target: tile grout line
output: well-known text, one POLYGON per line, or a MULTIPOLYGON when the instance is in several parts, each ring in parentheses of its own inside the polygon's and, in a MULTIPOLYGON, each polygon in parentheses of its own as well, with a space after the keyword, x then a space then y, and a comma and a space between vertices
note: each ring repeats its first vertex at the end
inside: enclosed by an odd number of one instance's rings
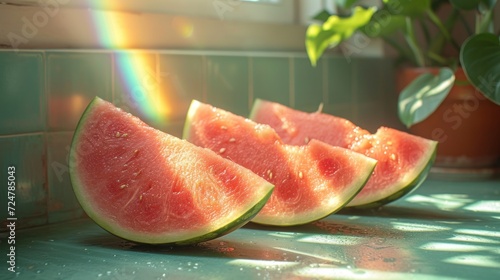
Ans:
POLYGON ((115 74, 116 76, 115 67, 116 62, 115 59, 116 59, 114 54, 111 54, 111 90, 112 102, 116 107, 118 100, 117 100, 115 84, 116 79, 115 74))
POLYGON ((329 104, 329 100, 328 93, 329 89, 328 70, 329 70, 327 61, 329 60, 327 58, 322 60, 322 69, 323 71, 322 76, 323 82, 322 80, 323 89, 323 93, 322 91, 324 105, 329 104))
POLYGON ((253 69, 253 61, 252 57, 248 57, 248 101, 248 106, 249 112, 251 111, 253 103, 254 97, 254 89, 253 82, 254 84, 253 69))
POLYGON ((358 87, 355 81, 359 80, 357 78, 357 72, 358 74, 357 67, 357 63, 355 63, 352 59, 351 61, 352 65, 351 70, 351 88, 352 94, 351 109, 353 113, 353 118, 357 124, 358 121, 359 123, 358 117, 359 113, 358 102, 358 87))
POLYGON ((295 106, 295 84, 294 77, 295 71, 294 59, 293 57, 289 57, 289 97, 290 107, 294 108, 295 106))
POLYGON ((204 55, 201 56, 202 74, 202 102, 207 103, 208 97, 207 98, 208 92, 207 94, 208 82, 208 68, 207 57, 204 55))
POLYGON ((159 84, 161 84, 162 83, 161 70, 160 60, 159 53, 156 52, 154 55, 155 55, 155 81, 159 84))
POLYGON ((21 133, 10 134, 0 135, 0 139, 5 138, 3 139, 8 138, 21 137, 28 136, 45 135, 51 133, 59 133, 59 131, 55 132, 37 131, 33 132, 29 132, 21 133))
POLYGON ((49 169, 50 164, 49 161, 49 89, 48 66, 48 56, 46 52, 47 51, 43 51, 42 59, 43 63, 43 91, 42 95, 43 97, 43 101, 41 105, 44 107, 43 114, 44 130, 42 134, 44 141, 43 150, 44 148, 45 169, 44 167, 45 176, 44 185, 45 183, 44 191, 46 196, 45 201, 45 209, 44 218, 45 220, 44 225, 49 224, 50 200, 51 191, 50 193, 49 169))

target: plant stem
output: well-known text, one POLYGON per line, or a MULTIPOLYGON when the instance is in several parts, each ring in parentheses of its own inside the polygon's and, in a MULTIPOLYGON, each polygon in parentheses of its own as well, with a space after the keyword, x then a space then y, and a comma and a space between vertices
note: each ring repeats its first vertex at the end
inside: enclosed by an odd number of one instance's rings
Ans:
POLYGON ((474 34, 474 32, 469 24, 461 12, 460 11, 458 16, 462 24, 467 32, 467 35, 470 36, 474 34))
MULTIPOLYGON (((458 50, 460 50, 460 46, 454 39, 450 37, 450 33, 449 31, 454 26, 456 22, 459 17, 459 11, 454 7, 451 14, 443 25, 438 17, 437 20, 442 27, 445 32, 440 32, 435 40, 434 40, 429 48, 429 52, 436 53, 440 53, 446 41, 451 41, 452 45, 458 50)), ((435 24, 437 23, 431 19, 431 15, 437 16, 432 12, 429 14, 429 19, 435 24)))
MULTIPOLYGON (((445 38, 447 40, 451 40, 451 36, 448 30, 443 24, 439 18, 431 9, 427 10, 427 14, 429 18, 438 28, 445 38)), ((453 13, 450 17, 450 18, 454 16, 454 14, 453 13)), ((456 12, 456 9, 453 9, 454 13, 456 12)))
POLYGON ((405 19, 406 23, 406 27, 405 29, 404 36, 410 48, 411 49, 416 62, 417 66, 422 67, 426 66, 425 65, 425 60, 421 50, 420 49, 417 42, 414 29, 412 23, 412 21, 410 17, 406 17, 405 19))
POLYGON ((492 22, 493 16, 493 9, 489 8, 484 14, 479 14, 476 19, 479 21, 476 24, 476 34, 480 33, 493 32, 493 26, 492 22))
POLYGON ((425 39, 425 45, 428 45, 431 40, 431 38, 430 34, 429 29, 425 20, 419 20, 420 25, 425 39))
POLYGON ((432 52, 428 52, 427 55, 428 58, 439 63, 440 66, 446 66, 451 68, 454 69, 456 68, 458 61, 455 59, 451 58, 447 58, 440 55, 432 52))
POLYGON ((396 49, 399 54, 407 59, 411 61, 415 64, 417 64, 417 63, 411 53, 410 53, 402 46, 396 41, 388 37, 384 36, 382 36, 382 39, 389 45, 395 49, 396 49))

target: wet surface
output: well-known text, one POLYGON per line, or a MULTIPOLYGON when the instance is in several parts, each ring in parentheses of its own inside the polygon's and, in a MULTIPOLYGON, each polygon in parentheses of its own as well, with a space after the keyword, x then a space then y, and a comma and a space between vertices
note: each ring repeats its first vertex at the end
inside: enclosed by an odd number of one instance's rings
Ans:
POLYGON ((120 239, 103 230, 90 220, 80 220, 17 232, 16 273, 2 272, 0 278, 39 279, 305 279, 329 279, 333 278, 362 279, 500 279, 500 181, 452 182, 427 180, 419 189, 396 202, 376 210, 345 210, 314 223, 295 227, 268 227, 250 224, 230 234, 217 239, 188 247, 154 246, 137 244, 120 239))

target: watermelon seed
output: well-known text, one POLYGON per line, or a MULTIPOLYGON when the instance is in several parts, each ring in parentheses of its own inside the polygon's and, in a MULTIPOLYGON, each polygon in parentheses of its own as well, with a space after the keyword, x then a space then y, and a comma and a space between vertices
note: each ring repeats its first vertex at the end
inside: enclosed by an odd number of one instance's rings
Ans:
POLYGON ((308 137, 305 137, 304 140, 305 144, 308 144, 310 140, 308 137))
POLYGON ((229 141, 230 142, 232 143, 236 141, 235 138, 230 138, 229 141))
POLYGON ((227 127, 225 126, 221 126, 222 131, 223 130, 227 130, 227 127))
POLYGON ((219 151, 220 154, 224 153, 226 149, 225 148, 221 148, 219 151))
POLYGON ((129 134, 125 133, 120 136, 122 137, 127 137, 128 135, 129 134))
POLYGON ((120 132, 116 132, 116 133, 115 137, 118 138, 120 137, 120 132))
POLYGON ((140 195, 139 200, 142 200, 143 196, 144 195, 140 195))
POLYGON ((125 184, 123 185, 122 186, 121 184, 120 189, 123 189, 127 187, 127 185, 125 184))
POLYGON ((303 178, 303 174, 300 170, 298 175, 301 180, 303 178))
POLYGON ((390 157, 392 160, 396 160, 396 155, 395 154, 391 154, 390 157))

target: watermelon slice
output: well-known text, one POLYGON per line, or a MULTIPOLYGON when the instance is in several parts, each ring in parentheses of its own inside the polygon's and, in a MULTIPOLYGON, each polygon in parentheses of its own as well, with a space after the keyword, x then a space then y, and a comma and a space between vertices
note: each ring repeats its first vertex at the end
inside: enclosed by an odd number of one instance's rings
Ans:
POLYGON ((208 148, 229 159, 251 170, 275 185, 275 189, 266 205, 252 221, 257 223, 270 225, 287 226, 303 224, 318 220, 339 210, 346 204, 360 191, 373 171, 376 161, 370 158, 346 149, 331 146, 319 141, 310 141, 307 146, 300 147, 283 144, 277 134, 270 126, 257 124, 242 117, 197 101, 193 101, 189 110, 184 131, 184 138, 197 145, 208 148))
POLYGON ((374 134, 360 128, 348 120, 319 112, 308 113, 292 109, 280 104, 263 100, 255 100, 250 118, 259 123, 271 125, 286 144, 303 145, 314 139, 320 140, 331 145, 350 149, 370 157, 378 161, 373 174, 364 188, 347 206, 368 207, 377 207, 398 199, 419 186, 426 177, 435 157, 437 142, 415 136, 393 129, 382 127, 374 134))
POLYGON ((141 243, 157 244, 161 243, 186 244, 195 243, 215 238, 231 231, 245 224, 265 205, 273 190, 273 185, 253 173, 207 149, 203 149, 185 141, 151 128, 137 118, 117 108, 113 104, 96 97, 89 105, 83 114, 74 134, 71 147, 69 167, 71 180, 76 197, 88 216, 104 229, 122 238, 141 243))

